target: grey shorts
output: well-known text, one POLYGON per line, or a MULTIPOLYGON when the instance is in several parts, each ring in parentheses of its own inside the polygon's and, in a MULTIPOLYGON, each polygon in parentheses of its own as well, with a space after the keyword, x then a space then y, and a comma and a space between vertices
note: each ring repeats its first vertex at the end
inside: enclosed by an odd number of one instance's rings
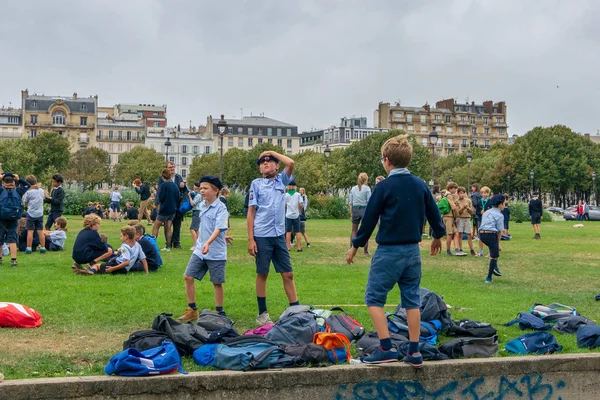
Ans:
POLYGON ((305 233, 306 231, 306 221, 302 221, 301 219, 300 224, 300 233, 305 233))
POLYGON ((457 224, 457 231, 460 233, 472 234, 472 225, 470 219, 471 218, 464 218, 462 217, 458 219, 457 224))
POLYGON ((192 254, 183 276, 191 276, 198 280, 202 280, 208 271, 210 274, 210 281, 214 284, 221 284, 225 283, 226 264, 226 260, 208 260, 202 259, 196 255, 192 254))
POLYGON ((361 221, 364 215, 364 214, 366 207, 355 206, 352 210, 352 218, 351 220, 353 224, 360 224, 361 221))
POLYGON ((157 216, 157 220, 162 222, 169 221, 173 221, 175 218, 175 214, 168 215, 164 215, 158 214, 157 216))
POLYGON ((290 256, 284 235, 276 237, 254 237, 258 251, 255 258, 256 262, 256 273, 262 275, 267 275, 270 270, 271 261, 277 273, 289 272, 293 272, 290 256))
POLYGON ((26 224, 25 226, 26 230, 43 230, 43 216, 34 218, 27 215, 26 224))
POLYGON ((200 211, 198 210, 194 210, 192 213, 192 219, 190 227, 191 231, 192 230, 198 231, 200 226, 200 211))

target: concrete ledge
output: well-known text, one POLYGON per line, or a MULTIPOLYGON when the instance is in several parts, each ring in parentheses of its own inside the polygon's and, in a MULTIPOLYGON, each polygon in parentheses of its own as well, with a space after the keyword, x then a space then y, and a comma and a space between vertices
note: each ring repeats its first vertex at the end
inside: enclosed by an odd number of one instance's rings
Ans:
POLYGON ((176 374, 143 378, 131 378, 100 376, 92 377, 11 380, 0 383, 0 399, 22 400, 49 399, 223 399, 263 400, 268 399, 453 399, 461 398, 474 399, 600 399, 600 354, 570 354, 568 355, 480 359, 427 362, 424 368, 417 370, 399 363, 378 366, 348 365, 325 368, 305 368, 248 372, 244 373, 225 371, 191 373, 187 375, 176 374))

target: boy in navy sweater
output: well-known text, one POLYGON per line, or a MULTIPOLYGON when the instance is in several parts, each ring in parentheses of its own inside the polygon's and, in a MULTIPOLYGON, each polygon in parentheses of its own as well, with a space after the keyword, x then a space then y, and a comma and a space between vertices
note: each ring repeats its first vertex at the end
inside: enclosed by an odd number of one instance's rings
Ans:
POLYGON ((426 184, 406 169, 412 158, 412 147, 405 136, 397 136, 386 141, 381 150, 381 161, 389 177, 376 185, 365 211, 362 223, 347 255, 347 263, 352 264, 358 248, 364 246, 368 241, 379 219, 380 224, 376 239, 378 246, 372 260, 365 295, 365 302, 367 306, 380 340, 380 347, 372 354, 361 359, 365 363, 374 364, 398 361, 398 352, 392 345, 384 309, 388 293, 397 283, 400 287, 402 306, 407 312, 410 344, 408 354, 403 360, 417 367, 421 367, 423 362, 419 349, 420 317, 420 301, 421 259, 419 246, 426 217, 432 229, 431 256, 441 252, 441 239, 446 232, 437 206, 426 184))

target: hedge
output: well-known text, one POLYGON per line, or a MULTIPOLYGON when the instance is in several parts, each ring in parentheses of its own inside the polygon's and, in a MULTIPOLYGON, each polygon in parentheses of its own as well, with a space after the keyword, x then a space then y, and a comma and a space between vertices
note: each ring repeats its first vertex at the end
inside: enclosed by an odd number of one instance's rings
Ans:
MULTIPOLYGON (((520 222, 530 221, 531 217, 528 210, 528 203, 522 202, 513 202, 509 204, 510 212, 510 221, 513 222, 522 221, 520 222)), ((552 215, 548 211, 544 209, 542 216, 542 220, 548 222, 552 221, 552 215)))

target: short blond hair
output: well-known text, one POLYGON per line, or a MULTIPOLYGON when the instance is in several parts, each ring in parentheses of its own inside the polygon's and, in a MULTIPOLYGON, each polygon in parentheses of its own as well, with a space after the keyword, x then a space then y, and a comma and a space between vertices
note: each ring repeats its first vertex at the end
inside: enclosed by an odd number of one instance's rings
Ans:
POLYGON ((122 234, 128 237, 128 239, 134 239, 136 231, 134 227, 132 226, 125 226, 121 228, 121 234, 122 234))
POLYGON ((139 222, 136 220, 131 220, 128 222, 128 226, 134 226, 138 225, 139 222))
POLYGON ((483 186, 482 188, 481 186, 480 192, 482 193, 486 193, 490 194, 491 193, 491 189, 489 187, 485 186, 483 186))
POLYGON ((96 224, 100 224, 102 220, 98 215, 94 214, 89 214, 84 217, 83 222, 83 227, 84 229, 89 228, 94 225, 96 224))
POLYGON ((400 168, 406 168, 410 163, 412 159, 413 149, 406 135, 399 135, 387 140, 383 145, 381 149, 382 155, 387 158, 390 163, 395 167, 400 168))

